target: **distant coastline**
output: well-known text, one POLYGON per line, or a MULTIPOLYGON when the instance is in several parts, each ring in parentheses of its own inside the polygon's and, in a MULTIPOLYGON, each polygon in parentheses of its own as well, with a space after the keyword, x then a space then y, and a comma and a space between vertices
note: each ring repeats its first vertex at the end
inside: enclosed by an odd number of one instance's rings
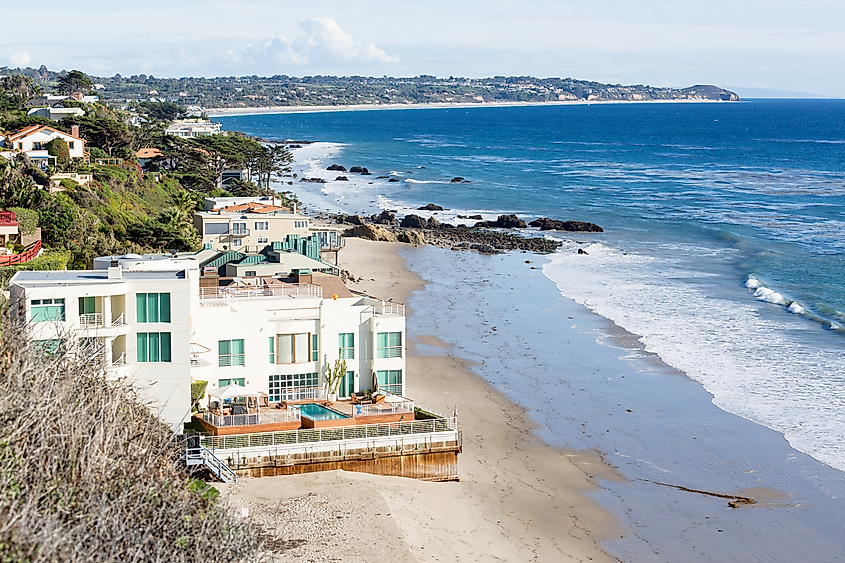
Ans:
POLYGON ((212 108, 204 109, 203 113, 209 118, 218 117, 293 113, 312 113, 385 110, 418 109, 486 108, 497 107, 547 106, 552 105, 556 106, 606 104, 658 104, 681 103, 726 103, 725 101, 709 99, 675 99, 671 100, 588 100, 535 102, 521 102, 437 103, 399 104, 365 104, 322 106, 283 106, 228 108, 212 108))

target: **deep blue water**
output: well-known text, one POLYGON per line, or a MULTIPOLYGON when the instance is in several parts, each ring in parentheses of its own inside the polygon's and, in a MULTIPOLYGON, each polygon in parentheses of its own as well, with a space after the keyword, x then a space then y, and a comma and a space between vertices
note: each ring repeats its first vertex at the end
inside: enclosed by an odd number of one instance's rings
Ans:
POLYGON ((599 235, 555 235, 567 243, 544 270, 565 294, 643 338, 647 348, 704 385, 718 406, 783 433, 793 446, 839 469, 845 469, 845 333, 845 286, 841 279, 845 258, 845 100, 756 100, 742 103, 670 104, 612 104, 432 109, 268 115, 219 118, 225 127, 270 139, 302 139, 336 144, 301 148, 299 173, 335 178, 324 170, 329 162, 369 167, 374 177, 349 176, 352 181, 293 185, 292 189, 313 208, 361 212, 388 208, 406 212, 432 201, 450 210, 438 214, 438 219, 472 223, 456 215, 514 213, 528 220, 541 216, 596 222, 607 231, 599 235), (589 259, 574 258, 578 246, 587 249, 589 259), (471 183, 451 184, 454 176, 464 177, 471 183))

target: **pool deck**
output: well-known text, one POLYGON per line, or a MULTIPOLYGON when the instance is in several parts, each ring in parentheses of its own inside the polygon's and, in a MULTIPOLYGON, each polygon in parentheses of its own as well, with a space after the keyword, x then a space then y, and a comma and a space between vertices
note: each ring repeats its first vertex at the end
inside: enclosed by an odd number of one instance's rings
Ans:
MULTIPOLYGON (((355 415, 356 407, 350 400, 340 400, 332 402, 320 400, 290 402, 290 404, 317 403, 344 414, 349 418, 329 420, 314 420, 302 415, 301 420, 281 423, 256 424, 239 426, 224 426, 218 427, 204 421, 200 413, 194 414, 193 418, 207 433, 214 436, 235 435, 283 431, 288 430, 322 428, 343 427, 394 422, 408 422, 414 420, 414 413, 409 411, 395 412, 390 403, 384 403, 373 405, 368 405, 368 415, 355 415)), ((273 412, 278 410, 272 405, 269 409, 265 408, 261 412, 273 412)))

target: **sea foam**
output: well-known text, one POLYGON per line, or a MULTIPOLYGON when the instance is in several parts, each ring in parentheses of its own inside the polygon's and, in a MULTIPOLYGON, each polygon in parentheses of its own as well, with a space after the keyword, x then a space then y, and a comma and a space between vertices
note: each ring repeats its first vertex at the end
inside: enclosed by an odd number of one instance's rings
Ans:
MULTIPOLYGON (((813 326, 790 316, 761 315, 757 305, 744 301, 741 291, 731 298, 714 292, 709 276, 696 276, 694 265, 700 258, 698 249, 683 251, 658 248, 648 254, 619 251, 599 243, 584 246, 567 242, 544 268, 544 274, 556 283, 560 292, 640 337, 647 350, 656 354, 669 365, 683 371, 714 395, 713 403, 721 408, 783 433, 792 446, 836 468, 845 470, 845 397, 841 392, 845 379, 842 368, 843 354, 839 343, 822 341, 814 336, 794 336, 802 331, 811 332, 813 326), (587 256, 577 254, 577 248, 585 248, 587 256)), ((759 300, 782 303, 783 295, 749 279, 759 300)), ((797 313, 799 305, 793 303, 792 312, 797 313)))

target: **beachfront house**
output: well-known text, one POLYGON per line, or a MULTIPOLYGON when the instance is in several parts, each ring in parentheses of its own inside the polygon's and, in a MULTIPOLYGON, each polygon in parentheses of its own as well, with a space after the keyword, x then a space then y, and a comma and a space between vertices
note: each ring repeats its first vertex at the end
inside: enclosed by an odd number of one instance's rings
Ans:
POLYGON ((1 154, 7 158, 13 158, 15 153, 21 152, 27 154, 32 161, 45 169, 51 159, 57 158, 48 154, 47 144, 54 139, 58 138, 63 140, 67 143, 71 159, 88 160, 88 152, 85 146, 85 142, 79 135, 79 127, 73 125, 71 135, 51 127, 42 125, 32 125, 0 136, 0 145, 4 150, 1 154))
MULTIPOLYGON (((309 217, 298 212, 295 206, 291 208, 279 205, 273 196, 254 197, 205 198, 204 210, 194 214, 194 226, 201 235, 203 243, 213 249, 223 251, 235 251, 243 253, 265 253, 268 262, 277 262, 282 253, 296 253, 321 262, 325 253, 336 253, 344 244, 338 228, 313 225, 309 217)), ((318 264, 302 264, 303 268, 322 269, 318 264)))
POLYGON ((10 282, 12 313, 30 322, 32 337, 42 350, 67 349, 111 374, 133 382, 159 417, 179 433, 191 414, 191 382, 206 381, 209 394, 236 382, 265 394, 272 401, 325 397, 324 385, 328 367, 340 356, 348 362, 339 391, 341 397, 378 387, 401 396, 405 389, 405 307, 349 291, 336 276, 301 270, 286 278, 223 279, 213 273, 203 277, 202 254, 188 256, 138 255, 110 256, 95 259, 94 271, 18 271, 10 282))
POLYGON ((85 112, 81 108, 75 107, 67 108, 46 106, 48 107, 42 107, 30 109, 27 113, 28 116, 41 116, 55 121, 59 121, 64 118, 70 116, 84 116, 85 112))
POLYGON ((222 124, 205 119, 193 118, 192 119, 174 120, 165 130, 165 134, 180 137, 195 137, 203 135, 216 135, 221 134, 222 128, 222 124))

